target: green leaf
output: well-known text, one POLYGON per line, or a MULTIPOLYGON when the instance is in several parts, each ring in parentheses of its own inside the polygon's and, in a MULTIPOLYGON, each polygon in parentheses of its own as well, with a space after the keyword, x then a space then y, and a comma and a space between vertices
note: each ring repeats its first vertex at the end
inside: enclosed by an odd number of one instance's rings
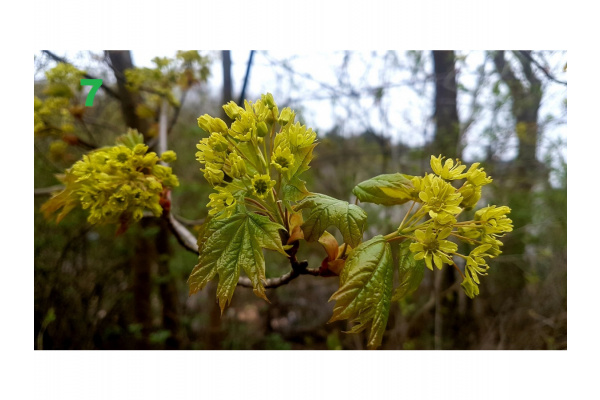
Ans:
POLYGON ((226 219, 219 219, 213 218, 202 225, 198 240, 199 252, 199 262, 194 268, 188 280, 190 295, 202 289, 215 275, 219 275, 217 294, 221 311, 230 303, 242 269, 252 282, 255 294, 268 301, 263 284, 265 278, 265 264, 262 248, 275 250, 287 256, 283 248, 279 234, 279 229, 285 229, 280 225, 272 222, 267 218, 239 208, 237 213, 226 219))
POLYGON ((340 275, 340 288, 331 296, 330 300, 336 300, 332 316, 329 322, 345 319, 350 319, 357 324, 349 332, 356 333, 361 331, 370 325, 368 348, 375 348, 380 345, 386 326, 390 309, 393 285, 393 273, 394 269, 390 244, 380 235, 361 244, 350 253, 346 261, 345 266, 340 275))
POLYGON ((368 202, 388 206, 402 204, 415 198, 411 193, 414 189, 413 185, 410 179, 411 175, 396 173, 394 174, 385 174, 374 177, 358 184, 353 190, 353 192, 361 202, 368 202))
POLYGON ((398 262, 399 278, 400 284, 395 290, 391 301, 398 301, 416 290, 420 284, 424 276, 425 266, 424 260, 415 260, 414 255, 409 249, 411 241, 405 241, 400 243, 399 249, 398 262))
POLYGON ((356 247, 362 240, 362 236, 366 225, 367 214, 361 208, 355 205, 350 205, 348 202, 340 200, 321 194, 311 194, 299 202, 296 206, 296 210, 309 209, 309 214, 302 227, 306 241, 317 241, 327 228, 333 225, 339 229, 346 243, 352 247, 356 247))
POLYGON ((289 169, 288 174, 289 179, 285 180, 282 186, 282 198, 287 201, 297 201, 309 194, 304 181, 300 179, 300 175, 309 169, 309 164, 313 157, 313 151, 316 145, 315 143, 313 145, 297 149, 297 151, 293 152, 294 156, 294 165, 289 169))

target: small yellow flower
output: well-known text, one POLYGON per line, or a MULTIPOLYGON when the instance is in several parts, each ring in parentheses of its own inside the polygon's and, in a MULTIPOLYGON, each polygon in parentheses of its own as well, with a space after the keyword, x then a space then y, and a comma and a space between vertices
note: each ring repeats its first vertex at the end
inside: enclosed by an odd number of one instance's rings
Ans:
POLYGON ((282 147, 278 147, 273 154, 271 163, 278 171, 283 172, 288 171, 290 167, 294 165, 294 157, 291 153, 289 147, 285 147, 282 151, 282 147))
POLYGON ((467 166, 461 164, 458 158, 455 166, 453 159, 447 159, 442 167, 442 162, 444 158, 440 154, 437 158, 432 155, 430 162, 431 167, 434 173, 446 180, 452 180, 461 179, 465 177, 462 173, 467 166))
POLYGON ((161 160, 166 163, 170 163, 174 162, 177 158, 177 156, 175 152, 171 150, 168 150, 161 154, 161 160))
POLYGON ((244 109, 236 104, 234 101, 230 101, 230 102, 223 106, 223 108, 228 117, 234 120, 238 119, 241 115, 242 112, 244 112, 244 109))
POLYGON ((213 149, 209 142, 209 138, 203 138, 196 146, 199 151, 196 154, 196 158, 201 164, 205 164, 209 163, 212 164, 217 165, 220 170, 225 161, 225 152, 217 151, 213 149))
POLYGON ((443 213, 439 214, 436 214, 432 219, 433 223, 433 227, 436 229, 442 229, 450 227, 450 228, 454 226, 455 225, 457 221, 455 217, 450 214, 443 213))
POLYGON ((481 239, 481 242, 485 244, 490 244, 491 246, 486 252, 489 256, 493 258, 498 256, 503 252, 499 249, 503 244, 502 242, 494 237, 494 235, 486 235, 484 234, 481 239))
POLYGON ((466 295, 472 299, 476 296, 479 295, 479 290, 478 286, 474 283, 471 277, 467 274, 464 278, 463 282, 461 283, 461 287, 463 287, 464 292, 465 290, 466 295))
POLYGON ((292 146, 300 148, 304 147, 309 146, 315 141, 316 137, 316 133, 312 129, 300 124, 298 121, 296 124, 289 126, 288 134, 288 138, 289 142, 292 146))
POLYGON ((455 253, 458 248, 456 244, 445 239, 451 234, 451 228, 444 229, 436 233, 430 226, 426 231, 420 230, 415 231, 417 242, 411 243, 409 247, 410 251, 414 253, 415 260, 419 260, 424 259, 426 264, 429 269, 433 270, 432 264, 435 264, 438 269, 442 268, 443 264, 452 264, 453 262, 449 254, 455 253))
POLYGON ((251 111, 244 111, 232 124, 229 133, 231 136, 240 141, 248 141, 252 140, 253 136, 256 137, 256 119, 254 113, 251 111))
POLYGON ((278 121, 281 126, 284 126, 291 122, 292 124, 295 118, 295 114, 289 107, 285 107, 281 112, 278 121))
POLYGON ((447 182, 437 176, 429 174, 421 181, 421 192, 419 193, 419 197, 423 202, 423 209, 429 212, 430 217, 434 218, 437 214, 441 214, 445 213, 453 215, 457 215, 462 210, 459 206, 462 200, 461 194, 456 192, 455 188, 447 182))
POLYGON ((213 186, 218 185, 224 181, 224 172, 220 168, 216 168, 213 164, 207 163, 206 167, 203 171, 205 179, 213 186))
POLYGON ((224 121, 218 118, 214 118, 207 114, 205 114, 197 119, 199 127, 208 133, 213 133, 213 132, 226 134, 228 130, 227 126, 224 121))
POLYGON ((504 234, 513 230, 512 220, 506 216, 511 211, 509 207, 505 206, 498 207, 494 205, 479 209, 475 214, 474 220, 483 222, 483 233, 488 234, 504 234))
POLYGON ((485 253, 492 247, 490 244, 485 244, 479 246, 471 251, 469 255, 465 258, 466 262, 466 272, 470 273, 474 281, 478 284, 480 283, 477 275, 487 275, 487 271, 489 268, 486 261, 483 257, 490 257, 490 255, 485 253))
POLYGON ((271 190, 274 186, 276 182, 273 180, 271 180, 269 175, 262 175, 256 174, 252 180, 251 183, 253 194, 260 198, 266 198, 269 194, 271 190))
POLYGON ((211 133, 208 139, 208 144, 213 150, 218 152, 222 152, 226 151, 229 147, 229 143, 225 137, 222 134, 214 132, 212 133, 211 133))
POLYGON ((209 215, 214 215, 223 211, 217 218, 227 218, 231 216, 235 210, 236 201, 232 194, 225 189, 221 187, 216 187, 218 193, 213 193, 208 196, 210 200, 207 206, 210 208, 209 215))
POLYGON ((145 145, 140 143, 141 144, 136 144, 133 149, 133 153, 138 156, 142 156, 142 155, 146 154, 147 150, 148 150, 148 146, 145 145))
POLYGON ((129 160, 132 155, 132 150, 124 146, 115 146, 110 153, 110 158, 109 162, 113 163, 116 166, 124 166, 129 160))
POLYGON ((457 191, 462 195, 463 198, 459 206, 466 209, 471 209, 477 204, 481 197, 481 186, 475 186, 469 183, 467 183, 457 191))
POLYGON ((477 168, 481 163, 473 163, 469 169, 465 174, 467 181, 471 184, 475 186, 483 186, 488 184, 492 182, 492 178, 488 177, 483 168, 477 168))
POLYGON ((272 109, 276 107, 276 103, 275 102, 272 94, 270 93, 265 94, 267 95, 261 95, 261 99, 263 103, 267 108, 272 109))

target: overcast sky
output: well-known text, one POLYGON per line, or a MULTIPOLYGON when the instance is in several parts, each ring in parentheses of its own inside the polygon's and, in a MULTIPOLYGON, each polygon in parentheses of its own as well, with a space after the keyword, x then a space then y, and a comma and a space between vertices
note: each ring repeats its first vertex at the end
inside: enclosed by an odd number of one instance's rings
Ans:
MULTIPOLYGON (((346 64, 348 68, 341 70, 345 55, 344 51, 299 53, 275 51, 267 52, 256 51, 245 97, 253 100, 263 93, 271 92, 279 103, 290 101, 287 105, 301 109, 303 121, 320 133, 328 132, 336 126, 341 134, 361 133, 369 129, 409 145, 421 145, 434 134, 432 120, 434 88, 431 79, 426 79, 432 68, 430 52, 423 52, 424 70, 414 77, 409 70, 409 59, 404 52, 397 52, 397 61, 382 51, 354 51, 346 64), (346 96, 340 97, 335 105, 331 98, 331 91, 327 87, 338 89, 348 85, 357 89, 386 85, 390 87, 378 104, 373 95, 363 91, 359 100, 346 96), (290 75, 281 65, 284 59, 294 72, 290 75), (292 84, 288 76, 294 76, 292 84)), ((564 124, 550 124, 543 133, 539 156, 544 157, 549 146, 561 141, 560 152, 566 160, 566 146, 567 134, 565 101, 566 97, 566 86, 549 82, 545 88, 540 114, 540 122, 550 114, 557 120, 564 120, 564 124)), ((484 110, 467 134, 464 158, 468 160, 482 157, 486 141, 483 129, 490 127, 491 111, 484 110)), ((465 57, 465 63, 460 65, 459 83, 469 89, 474 88, 477 80, 476 69, 484 61, 485 53, 481 51, 458 51, 458 55, 465 57)), ((232 77, 234 98, 239 97, 250 51, 232 51, 232 77)), ((213 59, 209 84, 215 96, 219 96, 222 84, 222 74, 220 51, 207 52, 213 59)), ((157 56, 173 57, 176 51, 132 50, 134 65, 149 67, 153 66, 151 59, 157 56)), ((567 52, 557 52, 550 55, 548 61, 557 78, 566 81, 566 72, 561 71, 567 60, 567 52)), ((466 120, 471 112, 472 97, 464 92, 459 92, 459 119, 466 120)), ((503 143, 505 147, 501 152, 502 158, 509 159, 515 155, 516 143, 514 136, 503 143)), ((86 53, 55 51, 60 55, 65 55, 77 65, 84 65, 86 53)), ((484 109, 492 106, 491 85, 487 84, 487 88, 480 96, 484 109)), ((489 61, 486 65, 486 71, 492 72, 493 67, 489 61)), ((507 119, 511 117, 507 114, 501 117, 507 119)))

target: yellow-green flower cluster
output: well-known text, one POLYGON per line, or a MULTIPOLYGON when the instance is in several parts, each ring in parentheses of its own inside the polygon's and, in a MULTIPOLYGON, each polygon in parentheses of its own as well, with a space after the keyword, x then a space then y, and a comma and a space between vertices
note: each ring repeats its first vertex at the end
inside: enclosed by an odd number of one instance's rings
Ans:
MULTIPOLYGON (((151 110, 160 104, 161 99, 166 99, 172 106, 179 106, 179 100, 177 100, 173 92, 173 87, 178 86, 185 91, 198 82, 206 81, 209 73, 208 66, 210 62, 209 58, 200 55, 195 49, 191 51, 178 51, 175 58, 159 57, 152 59, 154 66, 153 68, 136 68, 125 70, 125 76, 128 89, 135 92, 142 91, 148 93, 147 100, 151 110)), ((148 109, 140 108, 135 111, 139 114, 149 111, 148 109)))
POLYGON ((476 211, 473 220, 457 222, 458 216, 465 210, 473 208, 481 198, 481 187, 492 182, 478 162, 473 164, 467 169, 461 162, 432 156, 431 161, 432 174, 427 174, 423 177, 409 177, 412 185, 407 185, 403 195, 421 205, 410 218, 405 218, 398 230, 398 235, 412 240, 410 247, 416 260, 424 260, 427 267, 432 270, 434 264, 439 270, 446 264, 456 266, 452 257, 457 256, 465 261, 465 270, 462 286, 468 296, 473 297, 478 294, 479 275, 487 275, 487 260, 498 256, 501 252, 500 247, 503 243, 498 239, 508 232, 512 232, 512 222, 507 216, 511 210, 507 207, 488 206, 476 211), (460 254, 456 243, 448 240, 452 237, 475 247, 467 254, 460 254), (463 184, 453 185, 453 181, 464 180, 463 184))
POLYGON ((34 132, 36 136, 57 136, 59 138, 65 134, 71 134, 74 129, 75 116, 80 116, 83 112, 84 108, 78 105, 80 99, 75 95, 81 93, 82 87, 79 80, 84 76, 85 72, 77 69, 71 65, 62 63, 58 63, 55 67, 45 72, 47 84, 43 91, 44 97, 42 98, 34 96, 34 132))
POLYGON ((268 215, 271 211, 276 212, 277 190, 296 174, 303 163, 301 172, 307 169, 311 157, 309 153, 316 139, 316 134, 313 130, 294 122, 295 114, 291 109, 285 108, 280 112, 272 94, 268 93, 253 102, 245 101, 243 108, 232 101, 222 107, 232 122, 230 127, 222 120, 206 114, 198 117, 198 126, 209 135, 198 142, 196 157, 202 166, 201 170, 205 178, 217 191, 209 199, 210 216, 218 214, 218 219, 232 213, 238 201, 248 202, 262 210, 256 210, 268 215))
POLYGON ((233 101, 224 106, 225 113, 234 121, 229 130, 230 136, 241 142, 255 141, 266 136, 275 122, 279 112, 271 94, 261 96, 261 99, 253 103, 244 100, 244 108, 240 107, 233 101))
POLYGON ((80 84, 80 79, 84 78, 85 72, 78 69, 70 64, 62 63, 58 63, 55 67, 45 72, 47 81, 47 85, 43 92, 50 97, 57 97, 70 99, 75 95, 75 91, 81 92, 82 88, 80 84))
POLYGON ((225 189, 221 187, 216 187, 217 193, 213 193, 208 196, 210 200, 207 206, 211 209, 208 214, 212 216, 222 211, 223 211, 222 217, 226 218, 232 215, 235 210, 236 202, 232 194, 225 189))
MULTIPOLYGON (((115 146, 102 148, 89 153, 67 170, 63 182, 66 186, 64 190, 53 197, 42 207, 48 216, 62 207, 67 208, 78 202, 83 209, 89 209, 88 222, 95 224, 118 223, 124 226, 141 219, 145 210, 149 210, 156 216, 160 216, 163 210, 160 203, 166 189, 178 186, 178 181, 171 168, 157 163, 162 160, 153 152, 148 152, 148 147, 141 142, 141 136, 134 131, 129 131, 127 139, 120 141, 129 145, 119 144, 115 146)), ((163 162, 176 160, 175 153, 167 150, 162 157, 163 162)), ((64 216, 64 209, 59 218, 64 216)))
POLYGON ((224 168, 226 162, 232 152, 230 145, 226 138, 228 129, 224 121, 218 118, 214 118, 207 115, 198 118, 198 125, 204 130, 209 133, 209 137, 201 140, 197 147, 198 151, 196 155, 197 160, 206 167, 200 170, 204 172, 204 177, 212 186, 216 186, 224 182, 225 177, 224 168))

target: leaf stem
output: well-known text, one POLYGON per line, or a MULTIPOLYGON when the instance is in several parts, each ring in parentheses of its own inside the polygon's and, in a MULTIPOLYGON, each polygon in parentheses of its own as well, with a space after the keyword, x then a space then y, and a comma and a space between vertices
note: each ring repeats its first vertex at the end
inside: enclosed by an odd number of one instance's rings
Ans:
POLYGON ((282 224, 284 227, 285 225, 287 230, 287 220, 286 222, 285 220, 285 216, 281 206, 281 200, 279 200, 276 202, 278 210, 282 220, 282 224))
POLYGON ((403 227, 406 220, 408 216, 411 212, 413 208, 416 203, 414 200, 410 208, 406 214, 405 215, 398 229, 398 232, 400 232, 403 227))
POLYGON ((455 269, 459 272, 462 278, 465 279, 465 276, 456 264, 456 263, 451 264, 453 265, 455 269))
POLYGON ((453 232, 450 234, 462 240, 471 242, 479 244, 483 244, 483 242, 473 239, 457 234, 453 232))
POLYGON ((276 219, 266 206, 259 202, 255 200, 248 197, 243 198, 250 203, 255 207, 267 213, 270 218, 273 222, 276 222, 276 219))
POLYGON ((416 239, 415 237, 404 235, 399 235, 390 239, 387 239, 388 242, 392 242, 401 239, 416 239))
POLYGON ((270 167, 270 153, 267 152, 267 148, 266 143, 267 142, 264 137, 263 140, 263 145, 264 157, 266 157, 267 169, 267 171, 270 167))
POLYGON ((420 208, 412 215, 406 223, 406 225, 408 225, 410 227, 414 226, 416 223, 420 221, 420 220, 424 215, 422 211, 423 211, 422 204, 421 204, 420 208), (415 219, 418 215, 418 217, 415 221, 415 219))

